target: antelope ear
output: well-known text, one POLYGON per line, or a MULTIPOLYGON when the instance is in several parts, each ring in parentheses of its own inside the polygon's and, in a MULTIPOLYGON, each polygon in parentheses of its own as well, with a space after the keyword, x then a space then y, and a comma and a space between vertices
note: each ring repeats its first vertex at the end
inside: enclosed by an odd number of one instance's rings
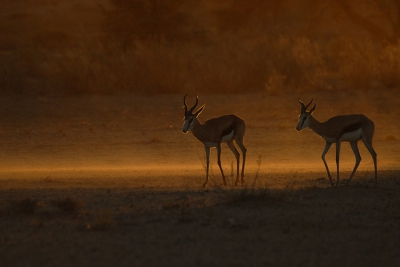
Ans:
POLYGON ((309 112, 311 115, 313 113, 316 108, 316 103, 309 112))
POLYGON ((195 114, 194 114, 196 118, 201 112, 202 112, 205 106, 205 104, 203 104, 203 106, 197 110, 195 114))

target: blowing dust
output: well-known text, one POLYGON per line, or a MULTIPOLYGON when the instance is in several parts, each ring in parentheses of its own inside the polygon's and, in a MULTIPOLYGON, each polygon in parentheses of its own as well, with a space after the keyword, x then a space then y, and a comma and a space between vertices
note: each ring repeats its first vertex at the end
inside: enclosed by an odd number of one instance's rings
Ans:
MULTIPOLYGON (((156 96, 88 96, 81 97, 16 99, 12 97, 1 99, 1 114, 2 121, 0 159, 0 174, 2 179, 21 177, 31 178, 62 177, 78 177, 82 178, 105 177, 124 177, 134 179, 138 177, 172 177, 183 176, 198 177, 199 181, 205 177, 205 154, 203 145, 191 134, 181 134, 183 112, 181 95, 158 95, 156 96)), ((325 141, 308 128, 298 133, 295 129, 300 109, 296 96, 290 95, 273 96, 265 95, 205 95, 199 97, 201 105, 205 102, 206 106, 199 118, 202 122, 219 115, 234 113, 243 118, 247 126, 244 142, 247 148, 246 175, 250 179, 257 174, 312 172, 324 173, 325 169, 321 157, 325 141)), ((313 115, 322 122, 337 114, 363 113, 375 122, 374 146, 378 156, 378 170, 396 170, 400 161, 398 142, 400 135, 399 126, 392 121, 400 115, 398 110, 391 108, 398 105, 397 100, 388 96, 381 100, 376 97, 372 102, 363 95, 353 95, 346 93, 317 93, 312 96, 318 105, 313 115)), ((227 146, 223 144, 221 160, 224 171, 228 176, 235 176, 235 158, 227 146)), ((341 153, 341 170, 345 173, 351 171, 356 161, 349 145, 343 143, 341 153)), ((362 159, 358 172, 373 175, 373 159, 360 141, 359 146, 362 159)), ((215 150, 211 154, 211 176, 220 179, 215 150)), ((326 158, 332 171, 335 171, 335 149, 333 145, 326 158)))

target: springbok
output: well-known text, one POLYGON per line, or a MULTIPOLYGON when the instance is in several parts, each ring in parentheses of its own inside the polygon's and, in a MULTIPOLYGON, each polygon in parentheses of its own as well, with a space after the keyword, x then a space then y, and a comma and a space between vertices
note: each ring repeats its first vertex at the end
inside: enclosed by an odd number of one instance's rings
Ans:
POLYGON ((299 100, 301 107, 301 112, 296 129, 298 131, 308 127, 316 133, 325 139, 326 143, 325 148, 322 154, 322 159, 325 165, 332 187, 339 185, 339 159, 341 144, 342 141, 350 142, 351 147, 356 158, 356 162, 353 170, 347 182, 349 184, 359 165, 361 160, 361 158, 357 144, 361 139, 372 156, 375 170, 375 186, 377 183, 377 155, 373 148, 372 143, 374 132, 374 123, 364 115, 360 114, 346 115, 336 116, 329 119, 328 121, 321 123, 314 118, 312 114, 316 107, 316 103, 308 112, 307 109, 311 104, 313 100, 306 106, 299 100), (336 184, 334 183, 325 159, 325 156, 333 143, 336 143, 336 154, 337 176, 336 184))
POLYGON ((208 120, 202 125, 197 118, 203 110, 205 105, 201 106, 194 114, 193 111, 196 107, 198 103, 198 97, 196 94, 196 102, 193 107, 188 110, 186 103, 186 94, 183 99, 184 109, 184 122, 182 130, 185 134, 190 131, 191 131, 198 140, 204 144, 206 155, 206 161, 207 165, 206 170, 206 179, 202 187, 206 187, 208 182, 210 147, 217 147, 218 164, 222 175, 224 185, 227 185, 221 164, 220 156, 221 154, 221 143, 226 142, 228 146, 235 156, 237 163, 237 177, 234 185, 239 185, 239 171, 240 155, 233 142, 234 140, 242 152, 243 158, 241 177, 241 183, 244 184, 244 172, 246 156, 246 149, 243 142, 246 126, 244 120, 235 115, 226 115, 208 120))

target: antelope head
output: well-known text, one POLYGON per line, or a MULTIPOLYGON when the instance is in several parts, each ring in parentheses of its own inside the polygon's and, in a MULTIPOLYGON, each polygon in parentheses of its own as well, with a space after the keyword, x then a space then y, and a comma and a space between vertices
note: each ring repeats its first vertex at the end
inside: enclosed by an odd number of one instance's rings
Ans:
POLYGON ((315 109, 316 107, 316 103, 308 112, 307 109, 311 104, 313 102, 313 98, 306 106, 300 99, 298 100, 301 106, 301 114, 300 114, 298 123, 296 127, 296 130, 299 131, 309 126, 309 119, 311 115, 315 109))
POLYGON ((193 107, 188 110, 188 108, 186 104, 186 96, 189 94, 186 94, 183 99, 184 109, 185 114, 184 115, 184 122, 182 130, 184 134, 192 130, 194 125, 194 121, 196 120, 198 115, 203 111, 204 107, 204 105, 200 108, 194 113, 193 112, 193 111, 196 107, 198 103, 198 97, 196 94, 196 102, 193 107))

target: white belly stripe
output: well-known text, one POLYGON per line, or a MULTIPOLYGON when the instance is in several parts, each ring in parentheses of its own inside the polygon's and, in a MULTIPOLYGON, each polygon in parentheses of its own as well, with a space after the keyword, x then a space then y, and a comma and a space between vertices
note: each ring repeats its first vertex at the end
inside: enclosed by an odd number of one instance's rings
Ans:
MULTIPOLYGON (((227 142, 228 141, 232 139, 234 135, 234 129, 230 134, 223 136, 222 141, 221 139, 221 143, 227 142)), ((204 146, 211 147, 216 147, 217 145, 216 143, 208 142, 203 143, 206 145, 204 146)))
MULTIPOLYGON (((360 127, 358 130, 351 132, 350 132, 343 134, 341 138, 340 137, 340 141, 349 141, 347 142, 357 141, 361 139, 362 137, 362 130, 360 127)), ((327 142, 331 143, 335 143, 335 139, 330 137, 324 136, 322 136, 327 142)))
POLYGON ((340 139, 340 141, 349 141, 349 142, 353 141, 357 141, 361 139, 362 134, 362 130, 361 128, 355 131, 343 134, 343 135, 340 139))

